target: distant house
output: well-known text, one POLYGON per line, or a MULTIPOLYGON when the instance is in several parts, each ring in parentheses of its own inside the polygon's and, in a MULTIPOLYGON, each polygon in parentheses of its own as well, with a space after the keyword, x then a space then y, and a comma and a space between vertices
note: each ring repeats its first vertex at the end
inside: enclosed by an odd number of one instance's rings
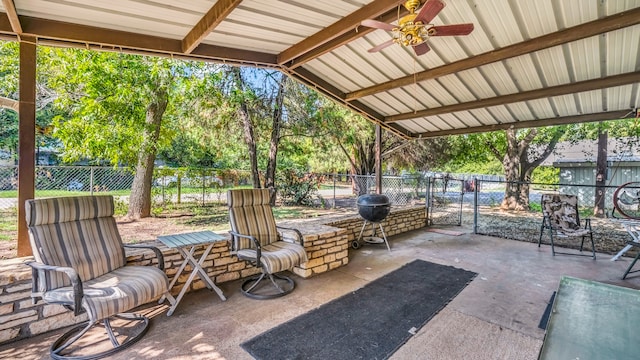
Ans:
POLYGON ((10 152, 6 150, 0 149, 0 166, 6 166, 15 165, 15 161, 14 158, 10 152))
MULTIPOLYGON (((542 165, 552 166, 560 169, 559 184, 588 185, 588 187, 572 186, 561 186, 560 192, 578 195, 580 203, 587 206, 594 206, 594 189, 596 173, 597 141, 592 141, 581 141, 577 143, 562 143, 557 146, 556 150, 542 165)), ((607 208, 612 208, 612 197, 616 187, 627 182, 640 181, 640 147, 615 139, 610 139, 607 146, 607 161, 605 202, 607 208)))

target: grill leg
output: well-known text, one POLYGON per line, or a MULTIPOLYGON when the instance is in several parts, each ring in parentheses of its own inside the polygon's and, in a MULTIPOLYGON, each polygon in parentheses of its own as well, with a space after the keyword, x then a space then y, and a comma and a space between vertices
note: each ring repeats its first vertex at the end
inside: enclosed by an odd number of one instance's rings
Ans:
POLYGON ((389 243, 388 243, 386 235, 381 224, 382 223, 378 223, 380 229, 383 236, 383 238, 389 252, 391 251, 390 248, 389 243))

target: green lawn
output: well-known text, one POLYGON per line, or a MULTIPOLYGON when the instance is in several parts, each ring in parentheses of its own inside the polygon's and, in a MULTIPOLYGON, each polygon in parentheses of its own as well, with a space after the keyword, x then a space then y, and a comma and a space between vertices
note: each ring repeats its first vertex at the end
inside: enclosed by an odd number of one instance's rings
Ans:
POLYGON ((17 234, 17 213, 16 208, 6 209, 0 210, 0 241, 15 241, 17 234))

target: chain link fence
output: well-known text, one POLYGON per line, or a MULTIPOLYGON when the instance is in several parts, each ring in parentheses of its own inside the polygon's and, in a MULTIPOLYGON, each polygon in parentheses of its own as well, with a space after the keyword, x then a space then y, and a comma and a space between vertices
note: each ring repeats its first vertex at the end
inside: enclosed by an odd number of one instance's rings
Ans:
MULTIPOLYGON (((322 202, 333 207, 349 208, 356 209, 357 196, 376 193, 376 181, 375 176, 371 175, 329 174, 323 174, 324 181, 319 192, 319 196, 322 200, 322 202)), ((382 176, 382 193, 387 196, 393 206, 405 206, 425 201, 425 196, 427 185, 427 178, 421 175, 408 175, 404 176, 382 176)))
MULTIPOLYGON (((538 241, 541 220, 540 199, 543 192, 556 192, 577 195, 581 206, 586 214, 593 211, 596 188, 591 185, 563 184, 530 184, 529 200, 531 211, 500 211, 507 183, 498 176, 474 176, 467 174, 428 174, 382 177, 383 193, 388 196, 394 207, 419 204, 424 204, 428 213, 428 224, 433 225, 454 225, 473 226, 473 231, 480 234, 527 241, 538 241)), ((251 186, 251 177, 249 171, 212 169, 183 169, 156 167, 154 175, 152 193, 154 205, 161 206, 185 202, 201 204, 226 203, 226 189, 234 187, 251 186)), ((36 197, 69 196, 95 194, 110 194, 127 203, 134 175, 129 169, 108 167, 38 166, 36 170, 36 197)), ((356 210, 356 200, 359 195, 374 193, 376 189, 374 176, 355 176, 344 174, 324 174, 315 205, 356 210)), ((0 241, 12 241, 16 238, 18 166, 0 166, 0 241)), ((615 239, 611 248, 619 247, 629 238, 623 230, 605 219, 596 221, 602 239, 615 239)), ((613 209, 612 199, 616 186, 605 186, 604 196, 607 216, 613 209)))
MULTIPOLYGON (((585 225, 584 219, 589 218, 591 222, 596 251, 613 254, 619 251, 633 237, 612 217, 613 211, 613 194, 618 185, 605 185, 603 194, 605 202, 604 217, 594 217, 597 189, 594 185, 572 184, 549 184, 529 183, 529 209, 521 211, 504 211, 500 208, 508 182, 501 181, 478 180, 476 189, 467 203, 467 198, 463 210, 463 224, 473 224, 474 232, 479 234, 530 242, 537 242, 540 238, 543 244, 549 244, 548 233, 541 233, 542 214, 541 203, 542 193, 558 193, 574 195, 578 196, 578 202, 581 225, 585 225)), ((557 245, 573 248, 578 248, 577 244, 569 239, 556 239, 557 245)))

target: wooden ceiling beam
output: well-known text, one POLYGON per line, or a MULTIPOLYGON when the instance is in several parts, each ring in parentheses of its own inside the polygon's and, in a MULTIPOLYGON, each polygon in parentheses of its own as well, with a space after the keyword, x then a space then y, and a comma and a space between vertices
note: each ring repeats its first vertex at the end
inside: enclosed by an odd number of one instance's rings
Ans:
POLYGON ((640 82, 640 71, 625 73, 602 78, 594 79, 573 83, 544 88, 501 96, 474 101, 433 108, 419 111, 389 116, 385 117, 385 122, 392 122, 450 113, 513 103, 583 92, 637 83, 640 82))
POLYGON ((22 34, 22 29, 18 15, 13 0, 2 0, 2 3, 7 16, 11 26, 13 32, 17 34, 22 34))
POLYGON ((430 138, 455 135, 461 135, 473 133, 487 132, 510 129, 519 129, 551 126, 566 125, 578 123, 595 122, 628 118, 629 112, 627 109, 622 111, 614 111, 553 118, 545 119, 521 121, 464 128, 420 133, 415 135, 416 138, 430 138))
POLYGON ((375 0, 316 33, 308 37, 296 44, 286 49, 279 54, 277 60, 279 64, 284 64, 301 55, 330 41, 360 25, 363 20, 375 18, 383 14, 402 3, 404 1, 392 0, 375 0))
POLYGON ((366 96, 427 80, 474 68, 499 61, 552 47, 638 24, 640 24, 640 8, 630 10, 616 14, 529 40, 475 56, 432 69, 427 70, 355 91, 346 94, 346 100, 351 101, 366 96))
POLYGON ((16 33, 13 30, 7 14, 2 12, 0 12, 0 34, 7 34, 7 36, 14 36, 12 35, 16 33))
MULTIPOLYGON (((374 31, 378 30, 378 29, 361 26, 343 34, 325 43, 314 48, 283 65, 293 69, 294 69, 316 58, 334 50, 374 31)), ((405 7, 401 7, 400 12, 395 8, 374 19, 383 22, 390 23, 396 21, 398 17, 402 17, 409 13, 405 7)))
MULTIPOLYGON (((25 34, 33 35, 40 41, 52 40, 55 42, 68 43, 75 47, 79 44, 98 50, 102 47, 108 50, 143 53, 150 55, 180 56, 198 59, 202 58, 213 61, 228 62, 236 64, 247 64, 263 66, 276 66, 276 55, 252 51, 203 44, 190 54, 183 54, 182 49, 182 41, 179 40, 115 30, 30 17, 21 16, 22 27, 25 34)), ((0 17, 0 31, 4 30, 2 26, 2 17, 0 17)))
MULTIPOLYGON (((240 4, 242 0, 218 0, 215 4, 199 21, 182 40, 182 51, 186 54, 191 53, 202 41, 208 35, 240 4)), ((2 0, 6 2, 11 0, 2 0)))

